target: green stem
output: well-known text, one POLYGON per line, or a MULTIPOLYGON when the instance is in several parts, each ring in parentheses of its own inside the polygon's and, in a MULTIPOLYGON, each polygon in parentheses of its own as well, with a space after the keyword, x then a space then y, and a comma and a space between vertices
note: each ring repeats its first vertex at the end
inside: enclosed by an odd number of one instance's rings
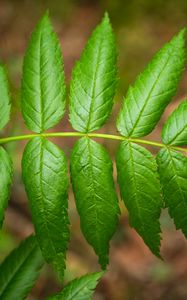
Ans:
POLYGON ((114 140, 125 141, 134 142, 140 144, 148 145, 160 148, 167 148, 167 147, 171 149, 180 151, 185 152, 187 153, 187 149, 186 148, 169 145, 166 145, 162 143, 146 140, 142 139, 130 138, 118 135, 105 134, 99 133, 89 133, 69 132, 55 132, 51 133, 33 134, 28 134, 3 138, 0 138, 0 144, 4 144, 10 142, 24 140, 31 139, 35 137, 80 137, 101 138, 114 140))

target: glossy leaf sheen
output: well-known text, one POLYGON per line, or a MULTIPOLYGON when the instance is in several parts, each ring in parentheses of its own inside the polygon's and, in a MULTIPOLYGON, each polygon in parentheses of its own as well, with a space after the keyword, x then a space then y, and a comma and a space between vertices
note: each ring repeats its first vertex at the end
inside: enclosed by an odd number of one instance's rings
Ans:
POLYGON ((159 171, 165 203, 168 208, 171 218, 173 218, 177 229, 181 229, 187 238, 187 157, 182 154, 172 150, 166 149, 162 149, 157 156, 157 160, 159 167, 159 171))
POLYGON ((6 71, 5 71, 4 67, 0 66, 0 130, 4 128, 4 127, 8 122, 10 118, 10 111, 11 107, 10 102, 9 88, 6 71))
POLYGON ((33 138, 27 145, 24 151, 22 163, 23 177, 32 213, 32 217, 40 247, 41 247, 42 253, 47 262, 52 264, 58 273, 60 278, 62 278, 64 273, 66 252, 69 239, 69 223, 67 210, 68 202, 67 193, 68 185, 67 164, 66 159, 62 150, 52 143, 42 138, 33 138))
POLYGON ((10 194, 10 187, 12 183, 12 176, 13 178, 12 169, 12 163, 11 159, 8 154, 4 149, 3 147, 0 147, 0 228, 2 227, 4 216, 4 212, 7 206, 10 194))
POLYGON ((182 102, 179 106, 170 116, 164 126, 162 132, 162 139, 165 144, 180 145, 187 145, 187 100, 182 102))
POLYGON ((108 118, 112 109, 113 103, 113 99, 116 87, 117 80, 116 75, 117 71, 116 62, 117 59, 115 41, 111 25, 107 13, 103 20, 93 33, 85 48, 81 57, 77 63, 73 71, 71 84, 70 87, 70 121, 74 129, 83 132, 90 132, 100 128, 108 118))
POLYGON ((65 90, 64 75, 61 50, 59 42, 53 30, 49 20, 48 15, 45 15, 39 23, 33 33, 25 56, 23 68, 22 89, 22 111, 25 122, 28 128, 33 131, 38 133, 50 128, 57 124, 64 114, 65 106, 65 90))
POLYGON ((71 178, 77 207, 80 217, 82 231, 89 244, 91 244, 99 257, 99 261, 103 269, 105 268, 108 262, 109 242, 115 231, 117 226, 119 209, 118 204, 117 196, 115 191, 112 173, 113 173, 112 163, 107 152, 104 147, 88 138, 82 138, 74 146, 71 156, 71 178))
POLYGON ((0 266, 0 299, 5 300, 21 300, 26 299, 27 295, 35 283, 35 282, 39 275, 39 272, 44 262, 42 257, 41 252, 37 244, 34 236, 31 236, 24 241, 23 241, 17 249, 13 250, 0 266))
POLYGON ((118 180, 122 197, 129 212, 130 225, 135 228, 149 248, 156 256, 160 256, 160 225, 159 221, 162 205, 159 182, 157 175, 157 165, 151 153, 141 146, 134 143, 122 142, 118 150, 117 157, 117 162, 118 180))
POLYGON ((92 296, 94 292, 94 290, 99 280, 103 274, 103 272, 99 272, 97 273, 96 273, 85 275, 79 278, 72 281, 66 286, 64 288, 62 292, 56 295, 49 298, 47 299, 50 300, 92 300, 92 296))
POLYGON ((127 94, 117 120, 117 128, 122 135, 130 137, 141 137, 147 135, 153 130, 160 118, 164 110, 176 92, 177 86, 181 78, 181 75, 184 68, 185 58, 185 51, 184 47, 185 43, 185 30, 183 30, 176 36, 159 51, 148 65, 144 72, 140 74, 133 87, 130 87, 127 94))

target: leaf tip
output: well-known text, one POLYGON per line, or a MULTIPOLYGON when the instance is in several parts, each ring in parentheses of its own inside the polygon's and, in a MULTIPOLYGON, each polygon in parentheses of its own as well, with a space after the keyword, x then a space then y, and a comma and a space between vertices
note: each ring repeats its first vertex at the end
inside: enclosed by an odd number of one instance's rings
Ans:
POLYGON ((106 10, 104 14, 103 20, 108 21, 110 21, 108 12, 106 10))
POLYGON ((187 28, 184 28, 180 30, 176 37, 179 43, 181 43, 183 47, 185 46, 186 38, 186 34, 187 28))
POLYGON ((155 247, 150 247, 150 245, 148 245, 148 246, 153 254, 158 258, 162 260, 163 260, 162 256, 160 252, 161 242, 162 238, 161 233, 161 229, 160 232, 158 234, 158 240, 157 245, 153 246, 155 247))
POLYGON ((185 39, 187 30, 186 26, 185 28, 181 29, 178 34, 178 36, 180 36, 185 39))
POLYGON ((160 252, 160 243, 159 246, 156 250, 155 248, 153 252, 153 249, 150 249, 153 254, 159 259, 163 261, 164 260, 160 252))
POLYGON ((99 259, 99 263, 102 271, 100 272, 106 272, 107 268, 107 266, 109 262, 108 256, 100 256, 99 259))
POLYGON ((105 11, 102 21, 102 24, 104 24, 108 26, 111 26, 110 19, 109 15, 107 11, 105 11))
POLYGON ((103 271, 93 273, 93 275, 94 275, 96 279, 96 283, 98 283, 105 274, 106 272, 106 270, 101 270, 103 271))
POLYGON ((42 17, 41 18, 39 22, 39 25, 40 23, 43 27, 44 26, 48 24, 51 24, 49 14, 49 10, 46 10, 46 11, 42 17))
POLYGON ((111 26, 109 15, 107 11, 104 13, 104 14, 101 24, 102 25, 107 26, 111 26))
POLYGON ((178 34, 175 35, 171 41, 172 43, 177 44, 178 44, 178 46, 183 48, 185 46, 186 38, 186 31, 187 29, 185 28, 181 29, 178 33, 178 34))
POLYGON ((59 253, 55 258, 51 263, 51 264, 56 272, 58 276, 59 281, 62 282, 64 278, 64 272, 66 267, 65 264, 65 257, 63 253, 59 253))

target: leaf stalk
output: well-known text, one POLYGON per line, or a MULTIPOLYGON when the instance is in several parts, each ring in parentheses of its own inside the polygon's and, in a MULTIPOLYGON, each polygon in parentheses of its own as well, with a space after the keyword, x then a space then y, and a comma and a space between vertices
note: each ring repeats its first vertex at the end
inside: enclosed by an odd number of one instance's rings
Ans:
POLYGON ((15 142, 23 140, 29 140, 35 137, 39 137, 52 138, 59 137, 63 138, 68 137, 80 137, 97 138, 108 139, 112 140, 125 141, 137 143, 155 147, 160 148, 167 148, 187 153, 187 148, 180 147, 176 146, 168 145, 161 143, 153 141, 151 141, 143 139, 132 138, 126 137, 119 135, 100 133, 90 133, 70 132, 52 132, 48 133, 44 133, 38 134, 40 133, 32 134, 27 134, 23 135, 13 136, 2 138, 0 138, 0 144, 5 144, 11 142, 15 142))

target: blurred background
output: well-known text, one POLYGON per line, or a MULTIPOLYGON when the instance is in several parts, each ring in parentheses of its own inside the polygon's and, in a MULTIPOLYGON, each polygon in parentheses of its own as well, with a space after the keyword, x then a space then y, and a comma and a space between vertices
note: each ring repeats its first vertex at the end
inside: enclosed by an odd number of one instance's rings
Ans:
MULTIPOLYGON (((133 83, 137 75, 146 65, 149 60, 160 47, 182 28, 187 25, 187 0, 170 0, 166 1, 158 0, 68 0, 24 0, 0 0, 0 56, 1 62, 5 63, 8 69, 12 95, 13 107, 11 121, 5 131, 1 132, 1 136, 14 135, 27 132, 20 113, 20 83, 23 57, 30 35, 36 23, 44 13, 46 9, 49 9, 52 20, 61 42, 64 58, 66 78, 68 86, 72 69, 93 29, 103 16, 104 11, 108 11, 116 34, 119 56, 118 62, 120 79, 113 112, 108 123, 102 128, 101 132, 116 133, 115 120, 122 100, 127 90, 129 84, 133 83)), ((176 231, 166 211, 162 213, 161 219, 163 238, 161 250, 164 260, 162 261, 153 256, 133 229, 129 228, 128 221, 128 215, 122 202, 120 200, 121 213, 118 229, 111 243, 110 260, 109 270, 98 286, 94 296, 95 300, 187 300, 187 243, 180 231, 176 231)), ((21 157, 25 142, 19 144, 14 143, 6 145, 13 158, 14 164, 14 183, 3 229, 0 233, 0 261, 27 236, 34 231, 26 196, 21 178, 21 157)), ((99 269, 97 258, 85 241, 80 231, 79 220, 75 207, 73 195, 70 188, 69 195, 69 214, 71 222, 71 240, 67 257, 67 269, 65 275, 65 283, 76 277, 99 269)), ((27 300, 39 300, 58 291, 61 287, 55 275, 49 266, 45 266, 37 283, 27 300)), ((186 95, 187 91, 187 76, 185 72, 177 95, 165 112, 163 117, 156 129, 146 138, 160 141, 160 134, 161 128, 166 118, 186 95)), ((68 158, 75 139, 66 138, 53 140, 63 148, 68 158)), ((72 131, 67 115, 54 130, 60 131, 72 131)), ((112 158, 114 159, 117 143, 100 140, 108 149, 112 158)), ((152 152, 156 153, 157 149, 151 148, 152 152)), ((116 171, 114 165, 114 175, 116 181, 116 171)))

